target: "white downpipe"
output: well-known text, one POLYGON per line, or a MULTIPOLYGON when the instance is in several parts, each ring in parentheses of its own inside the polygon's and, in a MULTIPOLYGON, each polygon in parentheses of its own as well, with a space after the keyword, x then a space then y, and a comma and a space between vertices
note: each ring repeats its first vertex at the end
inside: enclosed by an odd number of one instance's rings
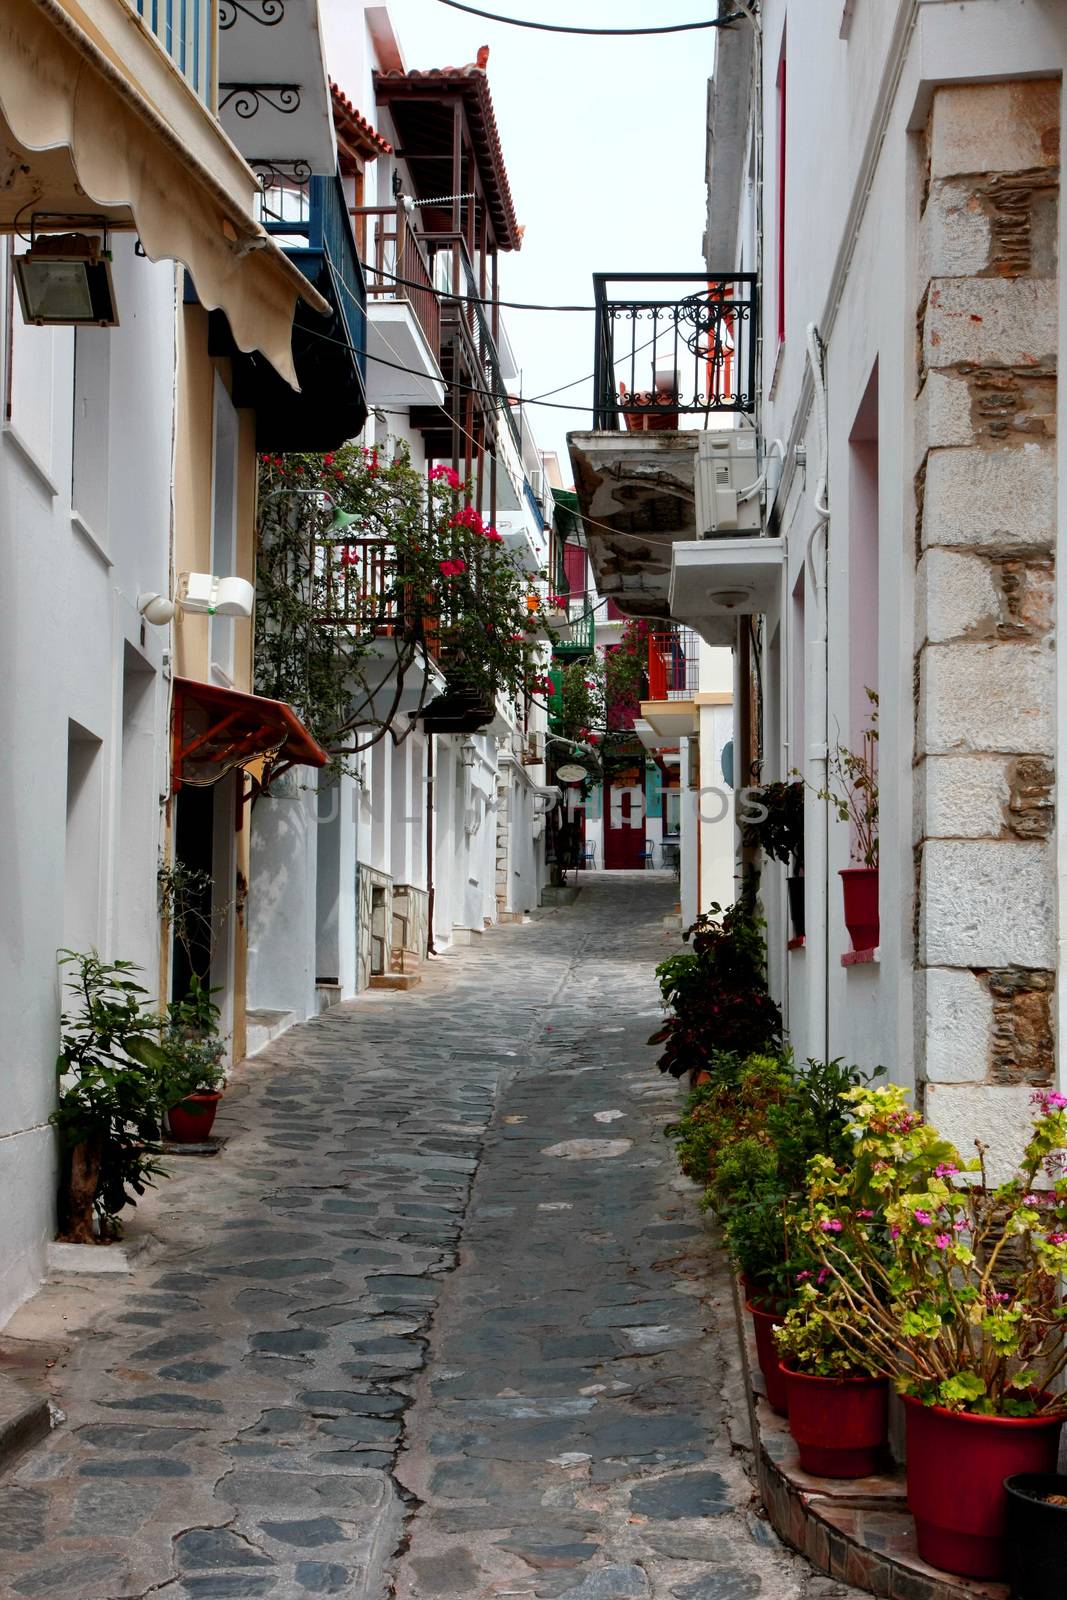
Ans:
MULTIPOLYGON (((815 523, 807 542, 805 562, 816 613, 816 631, 806 651, 806 698, 810 716, 804 778, 815 791, 825 790, 828 783, 828 575, 829 551, 828 450, 828 412, 822 348, 815 324, 809 324, 806 331, 807 356, 812 375, 818 444, 818 469, 814 498, 815 523), (822 561, 818 560, 820 542, 822 561)), ((821 1060, 830 1058, 829 1000, 830 916, 829 806, 818 801, 817 824, 805 838, 805 869, 811 914, 806 966, 809 987, 808 1010, 812 1054, 821 1060)))

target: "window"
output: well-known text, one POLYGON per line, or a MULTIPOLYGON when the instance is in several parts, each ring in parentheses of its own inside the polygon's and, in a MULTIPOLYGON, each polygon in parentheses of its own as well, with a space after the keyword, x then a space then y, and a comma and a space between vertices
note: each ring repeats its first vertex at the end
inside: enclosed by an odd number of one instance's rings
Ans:
POLYGON ((664 790, 663 798, 664 804, 664 836, 676 836, 680 833, 681 791, 677 788, 664 790))
POLYGON ((66 948, 85 951, 100 944, 100 888, 102 859, 101 840, 103 799, 102 744, 98 737, 71 719, 68 723, 63 943, 66 948))
POLYGON ((786 193, 787 71, 785 41, 784 36, 776 81, 776 145, 777 161, 776 184, 776 263, 775 268, 777 335, 779 345, 785 340, 785 287, 786 251, 785 247, 786 193))

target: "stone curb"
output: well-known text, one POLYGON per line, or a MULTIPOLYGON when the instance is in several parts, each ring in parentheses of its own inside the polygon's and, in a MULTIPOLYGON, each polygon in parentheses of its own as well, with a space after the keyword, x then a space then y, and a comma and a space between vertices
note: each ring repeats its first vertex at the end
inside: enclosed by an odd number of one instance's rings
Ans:
POLYGON ((843 1481, 813 1479, 801 1472, 786 1422, 773 1415, 766 1400, 738 1280, 732 1286, 738 1339, 744 1373, 760 1495, 771 1525, 784 1542, 804 1556, 819 1573, 865 1590, 883 1600, 1008 1600, 1008 1586, 951 1577, 925 1565, 911 1549, 900 1555, 887 1547, 913 1544, 913 1524, 906 1507, 905 1482, 902 1469, 875 1479, 843 1481))
POLYGON ((51 1426, 51 1417, 48 1401, 6 1377, 0 1375, 0 1470, 5 1469, 16 1456, 49 1433, 51 1426))

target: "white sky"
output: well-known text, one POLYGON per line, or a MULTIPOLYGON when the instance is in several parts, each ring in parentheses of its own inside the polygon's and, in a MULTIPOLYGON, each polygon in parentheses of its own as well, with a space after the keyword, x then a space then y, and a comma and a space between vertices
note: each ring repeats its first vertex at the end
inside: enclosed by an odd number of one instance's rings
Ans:
MULTIPOLYGON (((489 81, 518 220, 527 228, 521 253, 501 256, 501 298, 553 303, 591 304, 593 271, 700 271, 705 208, 705 102, 715 49, 715 30, 630 39, 594 39, 542 33, 484 21, 432 0, 388 0, 389 11, 409 69, 471 63, 482 43, 490 45, 489 81)), ((594 323, 591 314, 505 311, 504 319, 523 374, 523 394, 536 395, 592 372, 594 323)), ((486 10, 543 21, 603 27, 628 27, 705 19, 714 13, 710 0, 474 0, 486 10)), ((589 412, 531 407, 529 417, 541 448, 558 451, 565 482, 571 482, 565 432, 592 426, 589 412)), ((590 405, 592 386, 589 381, 553 399, 590 405)))

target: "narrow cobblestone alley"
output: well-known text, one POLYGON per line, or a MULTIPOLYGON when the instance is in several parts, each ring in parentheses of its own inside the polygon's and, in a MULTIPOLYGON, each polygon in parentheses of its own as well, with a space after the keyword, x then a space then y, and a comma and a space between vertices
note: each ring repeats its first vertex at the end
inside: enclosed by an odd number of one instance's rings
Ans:
POLYGON ((644 1043, 659 1014, 652 967, 672 946, 661 925, 677 891, 661 874, 589 875, 578 904, 493 933, 431 965, 422 987, 402 995, 377 993, 292 1031, 239 1073, 223 1107, 224 1152, 216 1161, 171 1161, 174 1176, 138 1211, 133 1230, 159 1242, 136 1272, 54 1282, 13 1319, 1 1344, 10 1367, 47 1388, 66 1419, 0 1483, 0 1569, 3 1595, 98 1600, 160 1593, 196 1600, 246 1596, 570 1596, 574 1600, 807 1600, 850 1593, 818 1578, 780 1546, 757 1515, 740 1448, 746 1430, 726 1281, 690 1189, 679 1181, 660 1131, 677 1101, 644 1043))

